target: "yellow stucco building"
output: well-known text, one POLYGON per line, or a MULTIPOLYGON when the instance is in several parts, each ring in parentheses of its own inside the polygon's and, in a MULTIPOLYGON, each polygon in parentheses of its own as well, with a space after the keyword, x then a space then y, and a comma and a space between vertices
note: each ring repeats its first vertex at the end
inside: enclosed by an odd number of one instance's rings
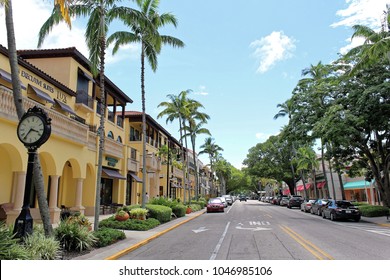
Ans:
MULTIPOLYGON (((89 61, 73 47, 64 49, 36 50, 18 51, 19 78, 21 82, 24 110, 36 106, 43 108, 52 120, 52 133, 48 141, 38 150, 52 222, 58 223, 60 215, 60 208, 64 206, 87 215, 95 215, 95 205, 98 152, 99 147, 98 140, 102 91, 99 86, 99 77, 93 78, 90 70, 89 61)), ((126 111, 126 106, 133 101, 105 76, 105 98, 106 102, 105 121, 105 139, 101 185, 101 213, 112 211, 113 206, 120 205, 140 204, 142 197, 142 171, 144 167, 142 161, 142 113, 134 111, 126 111)), ((12 224, 20 213, 23 201, 27 164, 27 150, 17 138, 16 129, 18 122, 13 96, 8 51, 5 47, 0 46, 0 218, 12 224)), ((183 199, 185 186, 192 190, 193 197, 194 183, 193 178, 184 184, 184 174, 178 165, 169 164, 158 151, 165 145, 168 149, 177 151, 181 149, 180 143, 152 118, 147 114, 147 152, 146 167, 147 171, 146 190, 151 198, 161 196, 183 199)), ((31 214, 34 220, 40 220, 38 205, 33 191, 30 203, 31 214)))

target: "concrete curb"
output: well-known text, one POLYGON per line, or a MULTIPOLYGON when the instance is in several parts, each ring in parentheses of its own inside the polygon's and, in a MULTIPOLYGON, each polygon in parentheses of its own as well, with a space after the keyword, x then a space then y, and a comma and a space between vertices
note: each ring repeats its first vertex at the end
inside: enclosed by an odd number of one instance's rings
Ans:
POLYGON ((117 253, 106 258, 104 259, 107 260, 116 260, 122 256, 135 250, 139 248, 162 235, 178 227, 183 224, 188 222, 196 218, 205 213, 204 211, 200 213, 180 222, 150 237, 145 239, 144 240, 133 245, 117 253))

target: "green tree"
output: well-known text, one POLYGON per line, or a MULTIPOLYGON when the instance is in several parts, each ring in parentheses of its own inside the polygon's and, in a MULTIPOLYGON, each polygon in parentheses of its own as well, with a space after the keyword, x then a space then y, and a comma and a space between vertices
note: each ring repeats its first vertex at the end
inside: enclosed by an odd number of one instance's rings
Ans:
MULTIPOLYGON (((148 61, 151 68, 154 72, 157 70, 158 63, 157 56, 160 54, 162 45, 165 44, 175 47, 184 47, 184 43, 180 40, 174 37, 165 35, 161 35, 158 31, 161 27, 168 25, 172 25, 177 28, 177 19, 172 13, 164 13, 160 14, 158 10, 160 1, 158 0, 135 0, 144 18, 137 21, 134 21, 133 17, 125 14, 120 18, 129 29, 129 31, 118 31, 112 34, 108 39, 108 44, 114 43, 113 52, 116 53, 120 46, 129 44, 130 43, 141 43, 141 87, 142 109, 142 124, 143 146, 142 157, 144 165, 146 161, 146 112, 145 89, 145 58, 148 61)), ((143 168, 142 197, 142 207, 145 208, 146 192, 146 168, 143 168)))
POLYGON ((308 196, 306 188, 306 184, 304 179, 305 173, 310 174, 312 178, 315 192, 315 197, 318 198, 318 191, 316 185, 316 171, 314 171, 318 168, 319 164, 315 153, 312 148, 308 146, 303 146, 305 147, 300 147, 297 152, 297 159, 296 157, 297 165, 297 169, 298 171, 302 171, 302 180, 304 188, 305 196, 306 199, 308 199, 308 196))

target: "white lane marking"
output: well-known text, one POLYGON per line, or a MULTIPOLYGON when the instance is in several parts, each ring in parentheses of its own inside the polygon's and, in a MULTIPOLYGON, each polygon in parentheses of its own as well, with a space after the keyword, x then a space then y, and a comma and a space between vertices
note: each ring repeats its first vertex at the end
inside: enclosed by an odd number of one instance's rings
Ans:
POLYGON ((209 260, 214 260, 216 257, 218 253, 224 239, 226 235, 228 229, 230 225, 230 220, 227 224, 223 233, 211 256, 209 260))
POLYGON ((193 232, 197 233, 209 230, 205 227, 199 227, 198 229, 192 230, 193 232))

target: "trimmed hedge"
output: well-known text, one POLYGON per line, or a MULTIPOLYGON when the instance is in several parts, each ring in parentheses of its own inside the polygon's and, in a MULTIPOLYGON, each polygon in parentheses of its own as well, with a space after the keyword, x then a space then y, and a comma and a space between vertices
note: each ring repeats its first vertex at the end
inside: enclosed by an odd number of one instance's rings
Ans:
POLYGON ((126 238, 126 236, 124 232, 117 229, 116 229, 104 227, 97 229, 99 230, 93 233, 98 240, 95 246, 99 248, 107 246, 112 244, 118 241, 118 240, 122 240, 126 238))
POLYGON ((362 205, 358 206, 358 207, 362 214, 362 216, 369 217, 377 217, 389 215, 389 208, 384 206, 373 205, 369 205, 365 204, 367 205, 362 205))
POLYGON ((148 214, 150 218, 154 218, 158 220, 160 223, 164 223, 169 221, 171 220, 172 210, 170 207, 165 206, 161 205, 147 204, 146 203, 145 208, 149 210, 149 212, 148 214))
POLYGON ((112 216, 99 222, 99 227, 103 227, 119 229, 126 230, 132 230, 145 231, 153 228, 159 225, 160 225, 160 223, 157 219, 151 218, 144 220, 133 219, 129 219, 125 221, 117 221, 114 216, 112 216))
POLYGON ((172 211, 175 215, 177 217, 183 217, 185 216, 187 207, 185 205, 181 204, 176 204, 178 205, 173 206, 172 211))

